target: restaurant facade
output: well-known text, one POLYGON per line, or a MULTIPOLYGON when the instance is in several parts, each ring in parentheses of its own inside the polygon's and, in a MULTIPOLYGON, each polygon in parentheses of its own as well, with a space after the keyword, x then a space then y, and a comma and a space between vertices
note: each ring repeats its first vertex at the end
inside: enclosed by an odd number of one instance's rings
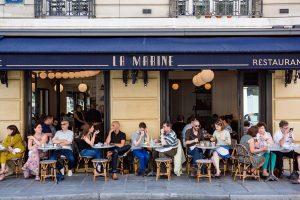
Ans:
MULTIPOLYGON (((33 73, 39 73, 43 71, 56 73, 65 71, 72 72, 90 70, 100 70, 104 85, 103 94, 104 132, 108 132, 111 121, 118 120, 121 124, 121 129, 127 133, 134 131, 141 120, 146 122, 153 137, 158 136, 162 121, 173 119, 171 110, 186 106, 193 107, 191 113, 197 115, 193 106, 194 102, 181 100, 180 105, 174 98, 185 87, 179 84, 179 90, 174 91, 172 84, 186 81, 192 84, 192 77, 203 70, 213 70, 215 78, 211 82, 210 115, 214 113, 221 115, 232 114, 239 124, 239 132, 242 133, 243 123, 245 119, 245 87, 254 86, 259 89, 258 99, 256 99, 257 109, 257 120, 266 122, 270 132, 277 129, 279 121, 283 119, 288 120, 295 131, 300 130, 300 112, 298 108, 300 104, 300 85, 296 83, 300 66, 300 36, 268 36, 235 36, 151 37, 147 36, 127 37, 3 37, 0 42, 1 76, 4 84, 0 84, 0 129, 1 139, 5 137, 6 125, 15 124, 27 135, 31 130, 33 113, 32 112, 33 91, 32 82, 33 73), (5 80, 5 72, 7 72, 7 80, 5 80), (288 81, 289 77, 292 77, 292 81, 288 81), (137 81, 133 81, 136 77, 137 81)), ((59 116, 60 109, 54 108, 54 115, 59 116)), ((180 99, 188 99, 182 91, 180 99)), ((300 141, 300 136, 296 134, 296 138, 300 141)), ((54 107, 61 106, 59 102, 54 107)), ((59 95, 59 91, 54 94, 59 95)))

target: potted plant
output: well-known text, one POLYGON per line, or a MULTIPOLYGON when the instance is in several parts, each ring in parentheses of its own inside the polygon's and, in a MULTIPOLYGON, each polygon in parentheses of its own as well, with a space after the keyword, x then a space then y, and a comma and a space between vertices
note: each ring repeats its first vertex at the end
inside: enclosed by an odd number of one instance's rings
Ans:
POLYGON ((211 18, 212 17, 212 13, 210 12, 205 12, 205 18, 211 18))

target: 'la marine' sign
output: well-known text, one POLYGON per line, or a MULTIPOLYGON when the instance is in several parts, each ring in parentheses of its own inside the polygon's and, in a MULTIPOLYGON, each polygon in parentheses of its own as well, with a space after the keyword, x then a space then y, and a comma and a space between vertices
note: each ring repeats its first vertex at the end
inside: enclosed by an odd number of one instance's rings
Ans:
POLYGON ((103 54, 92 53, 80 54, 35 54, 0 54, 0 69, 31 70, 45 69, 60 70, 73 70, 92 69, 113 70, 132 69, 155 70, 172 70, 176 69, 185 70, 214 69, 283 69, 300 68, 300 53, 265 54, 259 54, 219 53, 203 53, 199 54, 195 53, 181 54, 103 54))
POLYGON ((128 63, 127 59, 130 59, 129 62, 131 66, 135 68, 138 67, 170 67, 174 66, 173 56, 156 56, 152 55, 148 56, 147 55, 143 55, 141 56, 130 56, 132 57, 124 56, 113 56, 113 67, 124 67, 129 64, 128 63))

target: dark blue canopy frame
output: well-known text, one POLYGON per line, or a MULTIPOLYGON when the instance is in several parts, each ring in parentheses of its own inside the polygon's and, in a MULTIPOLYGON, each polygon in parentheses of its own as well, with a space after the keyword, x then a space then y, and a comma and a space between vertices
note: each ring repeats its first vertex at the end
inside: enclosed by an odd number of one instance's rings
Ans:
POLYGON ((300 37, 290 36, 280 37, 177 37, 69 37, 4 37, 0 39, 0 51, 1 69, 149 69, 153 70, 166 69, 199 69, 203 68, 220 69, 275 69, 300 68, 300 37), (170 62, 163 64, 161 62, 163 58, 172 60, 170 62), (133 66, 133 61, 141 60, 133 66), (120 60, 125 62, 120 64, 120 60))

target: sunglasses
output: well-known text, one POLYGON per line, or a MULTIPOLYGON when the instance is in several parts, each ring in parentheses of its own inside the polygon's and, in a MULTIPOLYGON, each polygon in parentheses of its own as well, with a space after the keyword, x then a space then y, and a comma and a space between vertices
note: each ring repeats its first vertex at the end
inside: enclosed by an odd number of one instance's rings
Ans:
POLYGON ((199 125, 195 125, 195 127, 199 127, 199 125))
POLYGON ((67 125, 67 123, 61 123, 61 125, 67 125))

